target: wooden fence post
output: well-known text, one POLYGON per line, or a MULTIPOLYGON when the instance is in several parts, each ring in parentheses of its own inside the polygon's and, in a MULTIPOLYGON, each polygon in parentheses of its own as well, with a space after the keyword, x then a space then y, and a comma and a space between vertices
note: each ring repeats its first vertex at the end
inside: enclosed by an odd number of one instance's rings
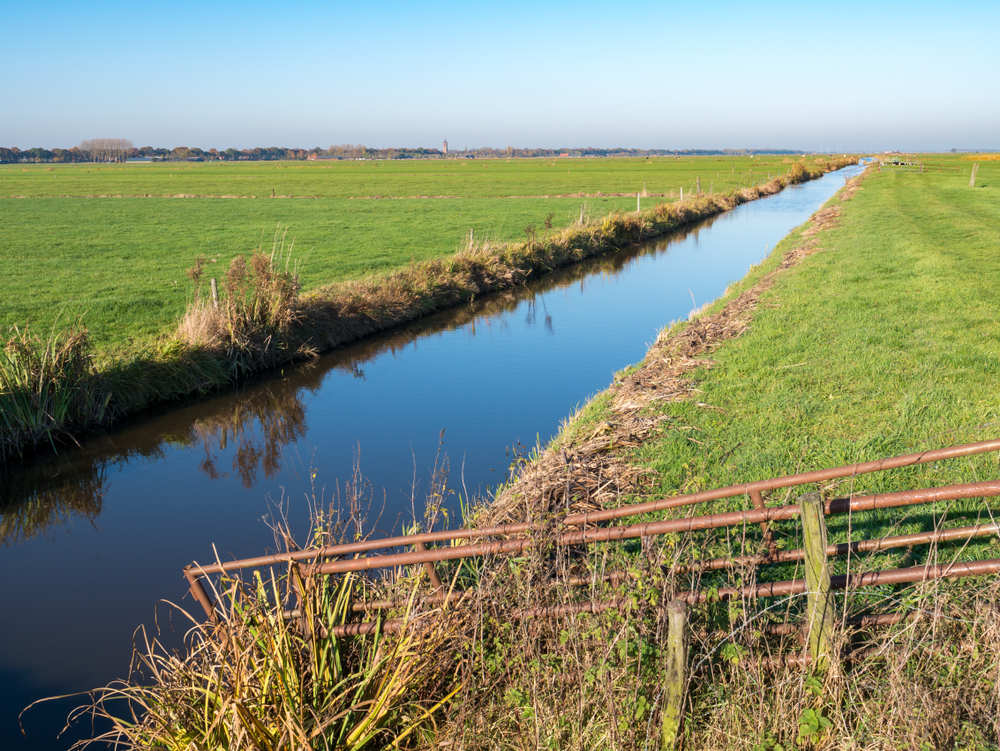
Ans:
POLYGON ((213 308, 218 308, 219 301, 218 296, 218 291, 217 282, 216 278, 210 278, 211 296, 213 308))
POLYGON ((814 672, 819 673, 826 672, 832 664, 831 639, 834 623, 834 601, 831 593, 827 554, 827 534, 823 499, 819 493, 808 493, 799 498, 800 514, 803 529, 805 557, 805 575, 807 591, 807 621, 809 646, 814 672))
POLYGON ((696 195, 701 196, 700 176, 696 176, 696 195))
POLYGON ((680 190, 680 200, 683 201, 684 199, 683 187, 681 187, 680 190))
POLYGON ((637 192, 637 212, 638 214, 641 210, 641 204, 640 206, 641 194, 637 192))
POLYGON ((980 163, 975 163, 972 169, 970 178, 969 187, 974 187, 979 164, 980 163))
POLYGON ((683 708, 686 691, 687 643, 687 608, 684 602, 676 600, 667 604, 667 617, 668 623, 666 665, 664 684, 664 702, 661 725, 662 749, 666 751, 673 748, 679 734, 683 718, 683 708))
POLYGON ((581 204, 580 213, 579 224, 582 225, 584 224, 584 206, 585 205, 581 204))

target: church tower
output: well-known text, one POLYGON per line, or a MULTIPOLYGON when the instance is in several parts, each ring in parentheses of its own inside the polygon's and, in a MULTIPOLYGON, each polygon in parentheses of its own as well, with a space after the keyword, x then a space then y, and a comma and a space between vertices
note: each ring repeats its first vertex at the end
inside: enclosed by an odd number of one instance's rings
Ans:
POLYGON ((446 157, 448 154, 448 144, 447 140, 444 140, 443 145, 443 152, 446 157))

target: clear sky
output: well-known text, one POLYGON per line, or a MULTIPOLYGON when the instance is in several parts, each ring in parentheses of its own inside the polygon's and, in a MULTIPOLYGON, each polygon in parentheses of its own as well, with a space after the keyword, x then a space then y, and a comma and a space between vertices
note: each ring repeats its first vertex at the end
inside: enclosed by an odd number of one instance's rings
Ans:
POLYGON ((140 146, 219 148, 265 146, 310 147, 359 142, 371 147, 406 146, 496 147, 799 148, 818 151, 1000 148, 1000 2, 767 2, 546 2, 471 3, 467 2, 204 2, 153 0, 144 3, 23 0, 6 4, 0 50, 0 146, 68 148, 88 138, 123 137, 140 146))

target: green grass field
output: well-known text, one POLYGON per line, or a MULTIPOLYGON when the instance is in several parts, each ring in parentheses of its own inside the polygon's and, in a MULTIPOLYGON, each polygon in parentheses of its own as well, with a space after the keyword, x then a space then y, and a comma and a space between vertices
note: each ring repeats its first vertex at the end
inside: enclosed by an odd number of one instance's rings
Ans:
MULTIPOLYGON (((839 225, 817 235, 820 250, 778 278, 757 309, 749 332, 721 346, 711 357, 715 366, 695 372, 699 401, 716 409, 705 409, 685 400, 663 406, 662 412, 694 432, 670 430, 638 452, 637 461, 657 471, 659 495, 669 495, 681 487, 716 487, 1000 436, 1000 317, 996 299, 1000 280, 1000 162, 982 162, 975 188, 968 187, 971 162, 952 159, 965 173, 873 174, 848 202, 830 201, 843 208, 839 225)), ((996 454, 857 478, 854 488, 884 491, 995 478, 999 461, 996 454)), ((772 256, 708 311, 714 310, 776 268, 784 252, 803 240, 796 231, 780 244, 772 256)), ((867 515, 875 534, 906 533, 925 523, 922 510, 912 513, 896 533, 885 526, 908 515, 902 511, 867 515)), ((583 426, 604 419, 601 396, 583 415, 583 426)), ((981 513, 979 501, 955 504, 952 514, 981 513)), ((997 555, 995 545, 975 543, 968 550, 981 557, 997 555)), ((847 532, 837 523, 835 536, 847 532)))
MULTIPOLYGON (((615 462, 595 460, 598 435, 621 441, 618 458, 643 472, 628 503, 1000 437, 1000 162, 982 162, 975 188, 969 186, 969 161, 964 172, 872 174, 846 202, 836 197, 826 206, 841 209, 837 223, 807 238, 795 231, 756 269, 702 315, 713 315, 780 267, 786 253, 814 241, 815 252, 775 276, 772 288, 762 292, 746 331, 697 356, 710 363, 667 378, 709 328, 683 322, 670 331, 673 346, 652 349, 646 361, 620 374, 619 383, 589 403, 539 460, 548 476, 526 475, 524 509, 562 509, 571 494, 588 511, 595 502, 586 492, 618 473, 615 462), (628 442, 651 423, 659 429, 633 449, 628 442), (643 388, 649 405, 635 414, 627 404, 642 403, 643 388)), ((691 605, 683 748, 762 750, 831 748, 997 749, 998 576, 981 577, 854 589, 835 595, 834 630, 845 646, 871 648, 870 656, 821 676, 777 657, 804 648, 800 633, 781 644, 764 630, 768 622, 802 623, 806 598, 781 596, 691 605), (916 620, 854 634, 841 625, 842 614, 912 613, 916 620)), ((683 574, 648 563, 761 554, 766 548, 756 524, 726 529, 645 538, 632 544, 589 546, 587 576, 597 582, 574 599, 585 612, 501 632, 483 663, 507 667, 485 675, 451 708, 464 743, 478 732, 488 745, 514 745, 529 733, 554 747, 611 748, 601 725, 637 733, 617 746, 638 749, 651 735, 632 711, 642 697, 660 700, 665 670, 655 663, 664 640, 662 611, 637 624, 635 602, 660 604, 677 590, 718 588, 803 578, 803 566, 786 563, 683 574), (614 639, 653 646, 630 663, 615 663, 614 639), (584 609, 618 595, 604 623, 584 609), (600 575, 614 569, 627 572, 626 585, 602 586, 600 575), (602 682, 614 685, 622 687, 592 700, 602 682), (562 741, 578 728, 583 740, 562 741), (550 638, 538 637, 550 622, 550 638)), ((996 520, 998 499, 972 498, 826 517, 829 543, 964 527, 996 520)), ((793 504, 801 493, 820 490, 826 499, 996 479, 1000 471, 996 452, 765 493, 767 505, 793 504)), ((994 536, 934 545, 920 544, 829 559, 833 574, 1000 558, 1000 541, 994 536)), ((566 587, 548 593, 512 564, 515 575, 493 595, 500 601, 567 603, 566 587)), ((747 509, 752 502, 745 496, 658 513, 659 518, 747 509)), ((780 550, 802 547, 800 520, 770 523, 780 550)), ((537 571, 577 570, 579 552, 563 563, 547 550, 537 571)))
POLYGON ((722 191, 784 172, 791 166, 781 157, 702 159, 567 159, 208 163, 102 166, 92 165, 12 165, 0 167, 0 326, 31 324, 40 332, 81 315, 99 349, 127 347, 130 340, 147 341, 174 326, 192 292, 184 272, 200 253, 210 260, 209 276, 221 276, 232 257, 263 244, 268 249, 279 222, 295 241, 294 257, 305 289, 456 252, 472 229, 477 238, 523 239, 527 224, 542 232, 549 213, 555 230, 579 219, 581 204, 590 218, 635 207, 634 192, 668 195, 643 199, 644 208, 692 192, 699 176, 703 190, 722 191), (608 196, 628 192, 632 197, 608 196), (212 197, 172 198, 179 195, 212 197))

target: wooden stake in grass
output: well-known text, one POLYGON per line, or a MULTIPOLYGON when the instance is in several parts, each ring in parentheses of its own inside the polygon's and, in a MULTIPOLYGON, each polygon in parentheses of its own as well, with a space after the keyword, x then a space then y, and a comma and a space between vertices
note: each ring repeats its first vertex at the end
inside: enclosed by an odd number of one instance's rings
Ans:
POLYGON ((809 648, 815 673, 825 673, 831 666, 832 654, 830 644, 833 627, 834 603, 831 591, 827 554, 827 534, 824 511, 824 503, 819 493, 809 493, 799 498, 800 514, 803 529, 805 557, 805 575, 807 591, 807 623, 809 639, 809 648))
POLYGON ((979 164, 980 163, 975 163, 971 171, 969 187, 974 187, 979 164))
POLYGON ((214 308, 218 308, 219 303, 217 282, 216 278, 211 278, 210 282, 212 303, 214 308))
POLYGON ((696 176, 696 195, 700 196, 701 194, 700 180, 700 176, 696 176))
POLYGON ((638 214, 641 210, 641 193, 637 193, 637 212, 638 214))
POLYGON ((672 601, 667 606, 667 616, 668 622, 666 663, 663 693, 664 699, 661 726, 662 748, 666 751, 673 748, 679 733, 683 717, 683 706, 686 689, 687 641, 687 611, 685 603, 681 601, 672 601))

